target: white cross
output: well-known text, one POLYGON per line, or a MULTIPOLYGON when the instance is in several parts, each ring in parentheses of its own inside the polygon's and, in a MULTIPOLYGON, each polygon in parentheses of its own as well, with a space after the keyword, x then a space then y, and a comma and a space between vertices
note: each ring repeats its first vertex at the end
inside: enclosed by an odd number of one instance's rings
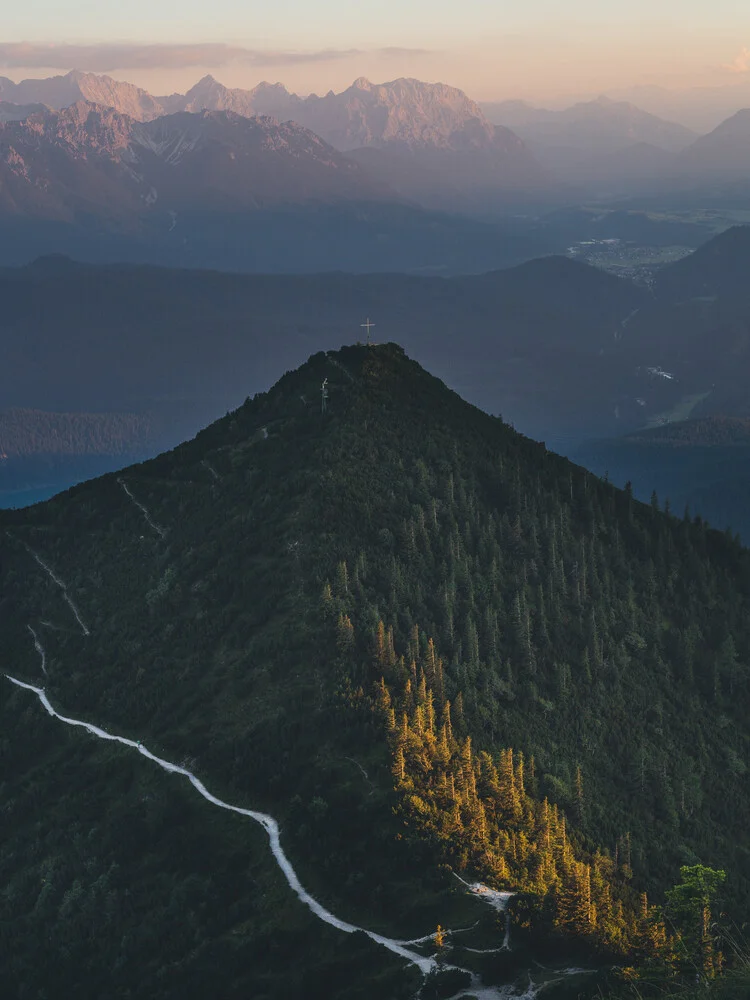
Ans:
POLYGON ((364 327, 367 331, 367 343, 371 342, 370 341, 370 330, 376 325, 370 321, 368 316, 366 323, 360 324, 363 329, 364 327))

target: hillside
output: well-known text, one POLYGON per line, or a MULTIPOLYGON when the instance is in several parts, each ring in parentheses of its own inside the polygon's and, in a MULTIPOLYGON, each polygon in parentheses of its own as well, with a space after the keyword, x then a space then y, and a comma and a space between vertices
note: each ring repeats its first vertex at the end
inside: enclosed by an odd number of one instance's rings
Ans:
MULTIPOLYGON (((22 683, 45 687, 53 712, 102 727, 91 736, 46 713, 34 693, 4 681, 0 688, 6 828, 0 852, 0 926, 7 951, 0 973, 2 991, 94 996, 206 997, 413 997, 432 951, 434 927, 447 926, 446 959, 490 982, 528 981, 521 952, 501 953, 505 922, 473 927, 489 910, 444 869, 523 893, 513 923, 528 906, 568 959, 581 950, 605 957, 636 946, 647 929, 633 908, 641 890, 658 902, 683 863, 725 866, 730 873, 724 907, 743 920, 750 895, 750 871, 743 845, 750 809, 746 784, 750 574, 749 555, 726 538, 645 507, 465 403, 393 344, 320 353, 186 444, 150 462, 86 484, 32 510, 0 513, 0 617, 7 668, 22 683), (273 819, 232 815, 200 799, 198 779, 225 803, 268 812, 280 826, 281 848, 323 910, 303 906, 272 859, 273 819), (149 753, 196 775, 195 782, 161 774, 149 753), (389 937, 369 940, 354 925, 389 937), (581 910, 585 878, 593 895, 581 910), (491 960, 468 949, 497 949, 491 960)), ((434 996, 457 995, 470 979, 455 972, 434 996)))
POLYGON ((699 137, 685 150, 683 158, 684 166, 691 171, 710 176, 745 178, 750 151, 750 109, 744 108, 728 118, 707 134, 699 137))
POLYGON ((747 268, 750 261, 750 225, 732 227, 705 243, 689 256, 664 268, 655 278, 655 291, 660 297, 674 300, 707 299, 720 297, 731 302, 748 299, 747 268))

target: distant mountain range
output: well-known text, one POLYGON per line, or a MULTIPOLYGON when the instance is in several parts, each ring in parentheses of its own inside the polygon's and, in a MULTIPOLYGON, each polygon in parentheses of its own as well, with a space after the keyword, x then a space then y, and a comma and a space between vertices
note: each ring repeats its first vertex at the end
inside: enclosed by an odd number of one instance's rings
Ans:
MULTIPOLYGON (((193 191, 184 189, 185 166, 169 212, 179 211, 176 202, 204 203, 204 213, 214 211, 219 193, 232 212, 246 206, 364 201, 415 206, 483 218, 536 213, 592 198, 619 199, 633 195, 685 200, 722 196, 715 183, 743 184, 750 146, 750 111, 740 111, 705 137, 625 102, 603 97, 559 111, 537 108, 518 100, 480 106, 457 88, 405 78, 377 85, 361 77, 343 92, 300 97, 279 84, 262 83, 250 90, 228 88, 207 75, 186 93, 155 97, 132 85, 91 73, 72 72, 62 76, 17 83, 0 77, 0 126, 33 117, 39 153, 49 134, 54 116, 76 106, 108 109, 130 122, 127 146, 139 165, 154 133, 161 135, 152 151, 161 158, 171 143, 178 143, 180 158, 186 150, 177 135, 189 133, 203 152, 191 158, 193 191), (214 143, 228 154, 235 140, 219 122, 232 116, 236 132, 244 128, 240 121, 263 121, 264 153, 249 162, 248 132, 240 139, 231 170, 225 157, 208 155, 208 146, 214 143), (271 145, 278 155, 267 173, 271 145), (283 158, 283 147, 296 162, 283 158)), ((53 166, 45 182, 38 176, 32 201, 40 205, 56 199, 73 204, 77 199, 60 191, 84 169, 79 162, 69 178, 63 166, 53 166)), ((114 175, 106 199, 114 216, 138 187, 159 189, 139 167, 116 193, 114 175)), ((5 160, 20 155, 32 176, 37 168, 29 163, 29 143, 4 128, 5 160), (17 137, 26 150, 9 154, 7 144, 17 137)), ((37 254, 49 247, 81 255, 80 249, 48 235, 32 244, 37 254)), ((320 239, 325 231, 307 226, 295 239, 298 244, 320 239)), ((107 232, 96 211, 77 216, 107 232)), ((96 197, 100 181, 84 185, 85 197, 96 197)), ((229 256, 231 266, 245 268, 247 257, 229 256)), ((79 159, 72 139, 81 134, 75 126, 66 147, 79 159)), ((26 247, 25 234, 13 234, 13 246, 26 247)), ((7 190, 1 195, 6 203, 17 194, 7 190)), ((138 190, 137 198, 151 198, 149 190, 138 190)), ((198 264, 214 266, 214 260, 203 257, 198 264)), ((422 260, 415 266, 444 266, 422 260)), ((163 262, 189 263, 169 256, 163 262)), ((60 209, 50 217, 68 218, 60 209)))
MULTIPOLYGON (((80 101, 60 111, 43 109, 20 121, 0 123, 0 217, 3 221, 0 264, 20 263, 42 253, 59 252, 90 260, 119 260, 257 271, 390 270, 478 271, 514 263, 545 251, 543 245, 513 223, 497 226, 427 212, 367 166, 340 152, 304 126, 259 115, 247 117, 232 111, 177 112, 142 123, 112 108, 80 101)), ((447 152, 450 163, 462 161, 462 153, 447 152)), ((422 170, 414 161, 412 178, 422 170)))
POLYGON ((745 74, 737 73, 731 83, 709 86, 701 86, 679 89, 672 89, 652 84, 645 84, 609 91, 608 96, 617 101, 631 102, 656 116, 679 123, 700 134, 704 134, 717 127, 720 123, 740 110, 750 106, 750 82, 745 74))
POLYGON ((658 118, 629 103, 616 101, 602 96, 595 100, 576 104, 564 110, 540 109, 521 101, 507 101, 482 106, 491 120, 511 127, 525 142, 543 166, 571 184, 607 191, 658 184, 665 176, 679 169, 678 154, 697 138, 695 133, 681 125, 658 118))
POLYGON ((498 129, 488 121, 479 106, 458 89, 441 84, 429 84, 413 79, 400 79, 378 86, 361 77, 342 93, 300 98, 280 84, 262 83, 250 90, 228 88, 207 75, 184 95, 154 97, 138 87, 99 75, 74 71, 62 76, 15 83, 0 77, 0 100, 19 104, 40 103, 59 110, 80 101, 106 106, 142 122, 181 111, 198 112, 206 110, 230 111, 243 116, 266 115, 282 120, 293 120, 310 129, 342 151, 364 147, 396 145, 411 149, 439 148, 454 151, 501 148, 515 144, 504 128, 498 129))
POLYGON ((485 112, 495 123, 507 125, 528 142, 546 146, 576 145, 582 150, 615 151, 631 144, 645 143, 674 153, 685 148, 697 137, 695 132, 679 124, 663 120, 627 102, 616 101, 601 95, 597 100, 578 103, 564 110, 557 111, 538 108, 522 101, 509 101, 482 105, 485 112))
POLYGON ((704 175, 717 175, 749 179, 750 175, 750 108, 739 111, 723 122, 711 132, 697 139, 686 152, 685 165, 693 172, 704 175))
POLYGON ((176 113, 142 124, 113 109, 80 101, 61 111, 41 111, 20 122, 7 122, 0 129, 0 168, 2 175, 0 206, 7 212, 73 221, 83 210, 135 225, 139 216, 158 203, 160 191, 168 192, 168 210, 230 208, 256 208, 277 202, 317 200, 380 200, 387 195, 357 164, 337 152, 315 134, 292 122, 282 124, 263 116, 248 118, 229 112, 176 113))
POLYGON ((366 160, 370 173, 401 195, 432 207, 478 208, 511 192, 539 190, 546 176, 522 141, 508 129, 489 123, 479 106, 456 88, 405 78, 376 86, 362 77, 343 93, 302 98, 287 91, 281 84, 261 83, 252 90, 228 89, 207 75, 184 95, 154 97, 135 86, 90 73, 72 72, 62 76, 16 83, 0 78, 0 100, 24 104, 35 101, 59 110, 81 101, 109 107, 142 123, 180 112, 224 111, 247 117, 259 115, 297 123, 311 130, 340 152, 377 149, 382 153, 366 160))

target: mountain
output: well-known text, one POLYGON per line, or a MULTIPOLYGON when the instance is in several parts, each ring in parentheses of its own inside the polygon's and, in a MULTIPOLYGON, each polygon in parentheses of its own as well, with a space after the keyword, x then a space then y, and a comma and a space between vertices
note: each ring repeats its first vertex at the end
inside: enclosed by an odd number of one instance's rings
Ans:
POLYGON ((458 89, 441 84, 429 84, 413 79, 401 79, 378 85, 360 77, 343 93, 307 98, 302 115, 313 130, 326 137, 338 148, 351 150, 368 146, 385 147, 394 146, 410 150, 439 149, 459 152, 469 149, 507 149, 508 139, 506 130, 496 130, 486 119, 478 105, 458 89))
POLYGON ((248 118, 229 111, 179 112, 143 123, 105 107, 80 102, 62 111, 46 111, 0 125, 0 212, 6 237, 0 249, 0 264, 22 263, 39 254, 61 253, 89 260, 118 260, 254 271, 389 270, 481 271, 529 258, 549 247, 525 226, 509 221, 494 225, 435 214, 410 203, 363 167, 300 125, 260 116, 248 118))
MULTIPOLYGON (((117 265, 92 266, 50 256, 24 268, 0 271, 0 350, 8 360, 0 369, 0 397, 8 407, 57 412, 161 414, 162 446, 175 444, 270 382, 274 373, 297 366, 317 345, 329 349, 356 334, 368 314, 376 324, 375 335, 399 338, 410 352, 469 400, 565 454, 577 454, 583 441, 610 438, 691 417, 748 417, 747 381, 750 376, 750 303, 746 289, 747 228, 724 232, 681 261, 658 270, 650 290, 565 257, 542 257, 503 271, 451 277, 397 274, 244 275, 117 265)), ((638 468, 618 466, 617 483, 632 479, 638 495, 648 497, 658 481, 638 468)), ((625 213, 611 222, 625 239, 642 239, 648 220, 625 213)), ((591 240, 608 237, 598 213, 590 221, 570 219, 570 226, 588 225, 591 240)), ((393 262, 404 249, 408 230, 397 240, 379 242, 393 262)), ((455 241, 456 229, 427 229, 425 239, 455 241)), ((679 227, 664 240, 684 238, 679 227)), ((356 233, 353 229, 348 245, 359 246, 356 233)), ((553 224, 564 232, 564 217, 553 224)))
POLYGON ((443 84, 430 84, 414 79, 403 78, 381 84, 374 84, 362 76, 343 92, 303 98, 291 93, 281 84, 262 83, 251 90, 225 87, 209 75, 203 78, 181 98, 177 95, 155 99, 162 108, 195 112, 206 110, 232 111, 245 116, 260 114, 286 120, 291 118, 315 132, 336 148, 345 151, 371 146, 380 147, 396 146, 413 151, 442 149, 460 152, 469 149, 507 149, 510 140, 505 129, 493 127, 487 120, 480 107, 460 90, 443 84))
POLYGON ((0 679, 4 796, 0 912, 5 947, 0 979, 4 995, 148 996, 158 1000, 216 996, 394 998, 421 996, 481 995, 495 1000, 551 978, 548 996, 602 994, 594 969, 664 958, 664 944, 683 931, 683 966, 699 945, 680 916, 667 931, 654 908, 686 863, 727 870, 716 930, 747 912, 750 878, 744 840, 750 806, 746 784, 750 556, 730 539, 644 506, 465 403, 391 344, 320 353, 177 450, 26 511, 0 513, 0 615, 6 676, 0 679))
MULTIPOLYGON (((50 256, 27 267, 0 272, 0 350, 8 360, 0 369, 0 395, 6 407, 64 413, 160 415, 158 447, 172 446, 271 381, 274 373, 297 366, 318 345, 329 349, 356 334, 368 315, 376 322, 375 335, 399 338, 413 355, 471 401, 559 451, 579 457, 581 444, 697 417, 748 417, 747 382, 750 377, 750 302, 747 291, 748 227, 737 227, 713 239, 682 260, 658 270, 651 290, 561 256, 540 258, 506 270, 451 277, 393 274, 242 275, 119 265, 92 266, 50 256)), ((622 212, 610 223, 596 212, 590 220, 568 219, 571 227, 587 225, 590 239, 606 239, 611 224, 624 239, 644 239, 648 220, 622 212)), ((644 465, 604 464, 592 459, 592 468, 610 471, 620 485, 630 478, 638 495, 647 498, 660 481, 644 465)), ((415 224, 396 241, 379 240, 393 263, 415 224)), ((454 242, 459 229, 424 229, 425 239, 454 242)), ((44 463, 40 479, 5 480, 5 490, 50 482, 44 463)), ((686 238, 679 226, 659 236, 668 242, 686 238)), ((363 226, 346 240, 355 249, 367 236, 363 226)), ((740 528, 720 512, 715 523, 740 528)), ((565 217, 553 221, 560 232, 568 225, 565 217)), ((278 250, 290 259, 291 249, 281 244, 278 250)), ((139 458, 155 452, 152 441, 139 458)), ((702 467, 696 466, 697 490, 702 467)))
POLYGON ((500 124, 508 124, 526 141, 532 144, 562 146, 574 145, 592 151, 611 152, 641 143, 671 152, 679 152, 696 139, 696 133, 682 125, 664 120, 637 107, 633 104, 601 96, 595 100, 578 103, 566 109, 557 111, 534 108, 521 102, 505 102, 486 106, 491 109, 492 120, 500 124))
POLYGON ((5 101, 0 101, 0 123, 23 120, 33 114, 44 113, 47 109, 43 104, 31 104, 25 105, 15 104, 5 101))
POLYGON ((165 431, 161 446, 173 446, 271 381, 275 372, 298 366, 316 346, 331 348, 357 333, 368 313, 376 324, 374 333, 402 338, 412 353, 475 403, 515 421, 523 429, 556 440, 588 433, 616 432, 625 418, 615 419, 612 412, 632 379, 636 383, 630 395, 652 394, 655 407, 670 387, 635 378, 608 350, 621 321, 648 300, 642 290, 578 262, 555 256, 486 275, 449 278, 388 275, 251 276, 122 266, 89 266, 57 258, 42 259, 28 267, 0 272, 0 351, 8 360, 0 369, 0 396, 8 407, 59 412, 143 414, 165 431))
POLYGON ((208 74, 195 84, 184 96, 180 95, 159 99, 167 106, 176 106, 179 102, 179 110, 195 112, 206 110, 228 110, 248 117, 259 114, 265 114, 283 121, 295 117, 289 113, 294 105, 303 103, 300 99, 289 93, 282 84, 273 85, 262 83, 252 90, 225 87, 208 74))
POLYGON ((620 484, 631 480, 636 496, 647 501, 654 488, 662 499, 668 496, 675 511, 691 510, 715 526, 739 532, 745 541, 750 537, 750 522, 747 517, 748 463, 747 421, 750 415, 747 387, 750 376, 750 297, 746 278, 750 263, 750 227, 735 226, 699 247, 693 253, 655 273, 652 302, 628 321, 622 339, 623 360, 645 368, 653 380, 674 386, 672 397, 661 410, 646 407, 646 397, 639 397, 643 409, 642 427, 637 432, 577 445, 569 451, 574 460, 620 484))
POLYGON ((485 208, 512 192, 537 190, 548 181, 524 145, 510 130, 490 124, 477 104, 456 88, 406 78, 376 85, 362 77, 344 92, 304 98, 289 93, 283 85, 262 83, 252 91, 225 88, 208 75, 185 95, 185 109, 228 109, 244 115, 267 114, 282 120, 293 119, 309 128, 336 148, 351 154, 390 189, 427 207, 485 208))
POLYGON ((748 300, 747 269, 750 264, 750 226, 733 226, 700 246, 693 253, 661 270, 655 279, 655 291, 659 297, 677 300, 723 298, 729 300, 748 300))
POLYGON ((365 160, 374 177, 403 196, 432 208, 481 209, 520 193, 539 192, 549 181, 520 139, 509 130, 489 123, 477 104, 456 88, 406 78, 378 85, 361 78, 343 93, 301 98, 288 92, 281 84, 262 83, 252 90, 229 89, 207 75, 185 94, 154 98, 132 86, 89 74, 76 73, 46 81, 27 81, 18 85, 0 85, 0 98, 19 102, 25 94, 59 109, 84 98, 144 122, 182 111, 197 113, 207 110, 229 112, 245 117, 268 116, 284 121, 292 120, 316 133, 341 152, 378 149, 384 154, 365 160))
POLYGON ((507 99, 502 101, 480 102, 480 106, 484 114, 490 121, 501 124, 513 129, 517 126, 523 126, 538 120, 546 120, 549 116, 553 116, 555 112, 543 108, 539 108, 527 101, 518 99, 507 99))
POLYGON ((732 83, 715 86, 702 86, 674 89, 651 84, 640 85, 609 92, 609 96, 616 100, 631 102, 659 117, 682 124, 701 135, 709 132, 740 109, 750 106, 750 87, 744 74, 736 74, 732 83))
POLYGON ((137 120, 147 121, 164 114, 164 108, 160 102, 145 91, 129 83, 117 81, 107 76, 73 70, 65 75, 42 79, 24 80, 17 84, 7 78, 0 77, 0 100, 20 104, 39 103, 58 110, 82 101, 108 107, 137 120))
POLYGON ((252 208, 275 202, 377 198, 383 194, 354 163, 346 159, 312 133, 292 123, 281 124, 263 116, 249 119, 227 112, 179 113, 143 124, 105 107, 79 102, 64 110, 43 112, 20 122, 7 122, 0 130, 5 212, 71 220, 84 211, 121 218, 133 227, 139 225, 139 215, 170 212, 194 208, 252 208), (159 193, 166 191, 167 205, 158 207, 159 193))
POLYGON ((692 172, 703 174, 742 178, 746 178, 750 159, 750 109, 742 109, 724 121, 708 134, 700 137, 685 151, 683 158, 683 166, 692 172))
POLYGON ((486 119, 479 106, 458 89, 442 84, 430 84, 414 79, 400 79, 377 85, 361 77, 342 93, 302 98, 288 92, 282 84, 262 83, 250 90, 226 88, 210 75, 203 78, 184 95, 154 97, 132 85, 101 76, 74 71, 64 76, 15 83, 0 77, 0 99, 18 104, 40 102, 58 110, 83 100, 110 108, 142 122, 180 111, 198 112, 206 110, 229 111, 245 116, 266 115, 283 120, 293 119, 321 136, 333 146, 344 151, 369 146, 397 145, 409 149, 443 149, 458 152, 468 149, 506 149, 512 141, 505 129, 496 129, 486 119))
POLYGON ((651 190, 667 177, 679 172, 674 155, 695 140, 696 134, 682 125, 663 120, 631 104, 601 96, 595 100, 576 104, 564 110, 551 110, 535 108, 523 102, 511 101, 486 105, 485 110, 495 122, 509 126, 522 138, 542 166, 573 184, 600 189, 611 194, 628 190, 634 186, 651 190))

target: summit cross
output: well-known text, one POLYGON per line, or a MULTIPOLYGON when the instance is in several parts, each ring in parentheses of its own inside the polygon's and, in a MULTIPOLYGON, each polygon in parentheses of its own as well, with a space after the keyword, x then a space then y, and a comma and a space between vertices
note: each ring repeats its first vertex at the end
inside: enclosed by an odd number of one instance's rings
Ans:
POLYGON ((371 329, 376 325, 370 321, 369 316, 365 323, 360 324, 361 327, 366 329, 367 333, 367 343, 370 344, 370 333, 371 329))

